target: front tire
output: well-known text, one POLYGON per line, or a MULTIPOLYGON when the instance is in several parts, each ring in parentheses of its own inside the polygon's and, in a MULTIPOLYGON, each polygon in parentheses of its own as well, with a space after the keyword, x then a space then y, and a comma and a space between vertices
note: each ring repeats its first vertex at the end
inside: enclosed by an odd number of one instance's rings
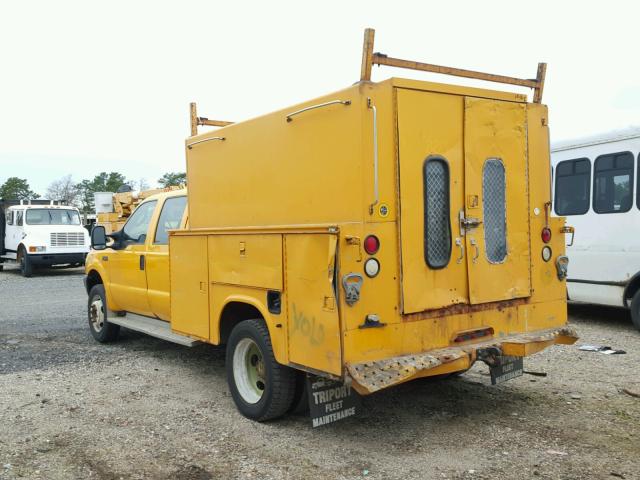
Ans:
POLYGON ((33 266, 30 258, 25 249, 23 245, 19 251, 19 265, 21 273, 25 278, 31 277, 33 273, 33 266))
POLYGON ((101 283, 92 287, 89 293, 88 306, 88 320, 91 333, 95 340, 101 343, 105 343, 114 341, 119 337, 120 326, 108 322, 107 311, 108 311, 104 287, 101 283))
POLYGON ((638 290, 633 297, 630 307, 631 318, 634 325, 636 329, 640 330, 640 290, 638 290))
POLYGON ((263 320, 252 319, 240 322, 232 331, 227 344, 226 361, 227 381, 234 401, 241 414, 253 420, 264 421, 280 417, 289 411, 293 403, 296 387, 296 372, 291 368, 278 364, 275 359, 268 330, 263 320))

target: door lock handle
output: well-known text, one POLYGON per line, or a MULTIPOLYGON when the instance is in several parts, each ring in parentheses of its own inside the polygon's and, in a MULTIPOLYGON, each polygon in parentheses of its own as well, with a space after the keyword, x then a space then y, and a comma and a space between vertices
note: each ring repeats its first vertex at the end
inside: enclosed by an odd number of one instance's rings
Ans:
POLYGON ((476 262, 479 257, 479 247, 477 242, 475 239, 471 239, 470 244, 475 247, 475 254, 472 260, 473 263, 477 263, 476 262))
POLYGON ((464 257, 464 246, 460 237, 456 238, 455 243, 460 249, 460 255, 456 262, 458 264, 460 264, 462 261, 464 257))
POLYGON ((481 223, 482 225, 482 220, 478 218, 470 217, 466 218, 462 218, 461 221, 463 226, 467 229, 472 228, 477 228, 481 223))
POLYGON ((145 269, 145 257, 144 255, 140 255, 139 260, 139 264, 140 270, 144 271, 145 269))

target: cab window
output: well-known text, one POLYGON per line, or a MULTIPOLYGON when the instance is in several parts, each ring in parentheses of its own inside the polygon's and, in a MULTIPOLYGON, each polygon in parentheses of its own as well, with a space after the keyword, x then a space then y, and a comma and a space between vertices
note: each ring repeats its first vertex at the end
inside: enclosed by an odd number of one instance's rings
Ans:
POLYGON ((23 220, 24 215, 24 211, 21 210, 16 212, 16 225, 19 226, 23 226, 24 221, 23 220))
POLYGON ((167 198, 162 208, 157 227, 154 242, 156 244, 168 244, 168 230, 176 229, 179 228, 185 209, 187 200, 186 196, 167 198))
POLYGON ((155 201, 156 200, 144 203, 137 207, 123 228, 124 238, 127 243, 140 244, 145 242, 146 236, 153 213, 157 202, 155 201))
POLYGON ((7 211, 6 214, 6 224, 9 225, 13 225, 13 211, 7 211))

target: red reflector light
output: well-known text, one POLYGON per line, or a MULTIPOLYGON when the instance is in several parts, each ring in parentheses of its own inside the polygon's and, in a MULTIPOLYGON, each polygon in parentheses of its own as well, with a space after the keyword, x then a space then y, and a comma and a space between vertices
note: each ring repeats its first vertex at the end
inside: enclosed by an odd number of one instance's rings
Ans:
POLYGON ((370 235, 365 238, 364 243, 364 250, 365 250, 367 254, 372 255, 378 252, 378 251, 380 247, 380 243, 379 239, 375 236, 374 235, 370 235))
POLYGON ((548 227, 544 227, 542 231, 541 236, 543 242, 546 243, 550 242, 552 234, 551 235, 551 231, 548 227))

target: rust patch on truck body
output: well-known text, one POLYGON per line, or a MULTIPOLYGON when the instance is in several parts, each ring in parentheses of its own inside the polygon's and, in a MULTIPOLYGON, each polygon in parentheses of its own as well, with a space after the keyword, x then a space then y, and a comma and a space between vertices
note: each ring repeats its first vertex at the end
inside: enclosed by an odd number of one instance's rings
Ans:
POLYGON ((485 349, 494 348, 503 353, 509 355, 520 352, 525 356, 532 354, 552 344, 573 344, 578 338, 576 331, 573 327, 567 325, 563 327, 510 335, 474 343, 454 347, 450 347, 412 355, 406 355, 356 364, 347 364, 347 370, 353 382, 353 386, 360 394, 367 395, 391 386, 421 377, 464 370, 470 367, 477 357, 477 351, 485 349), (447 369, 448 363, 453 368, 447 369))
POLYGON ((403 321, 408 322, 436 318, 461 314, 467 314, 489 310, 496 310, 501 311, 507 308, 515 307, 529 303, 529 298, 520 298, 473 305, 469 304, 455 304, 447 307, 402 315, 403 321))

